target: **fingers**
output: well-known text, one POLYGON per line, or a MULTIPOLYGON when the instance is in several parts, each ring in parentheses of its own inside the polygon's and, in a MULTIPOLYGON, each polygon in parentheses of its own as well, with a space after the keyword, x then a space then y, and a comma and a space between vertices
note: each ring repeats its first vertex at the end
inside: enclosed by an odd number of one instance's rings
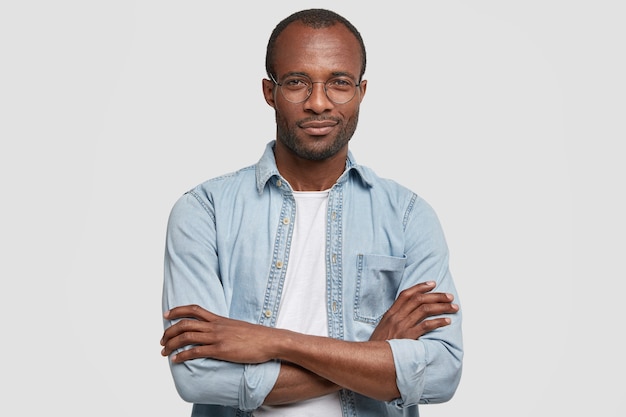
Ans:
POLYGON ((171 309, 165 312, 163 316, 167 319, 172 320, 180 318, 194 318, 202 320, 208 321, 218 316, 197 305, 186 305, 184 306, 179 306, 171 309))
POLYGON ((164 345, 167 341, 187 332, 194 333, 207 331, 207 323, 202 321, 194 320, 190 320, 184 319, 173 325, 167 328, 164 332, 161 344, 164 345))
POLYGON ((434 282, 426 282, 428 283, 419 284, 402 291, 396 300, 386 314, 402 317, 412 316, 418 321, 437 314, 452 313, 458 310, 457 306, 451 310, 443 308, 447 311, 438 312, 442 306, 437 305, 444 304, 449 306, 453 306, 452 302, 454 298, 452 294, 436 292, 430 292, 434 287, 434 282))
POLYGON ((410 339, 417 339, 432 331, 445 326, 451 324, 451 319, 446 317, 447 318, 438 318, 434 319, 424 320, 418 324, 418 325, 411 329, 410 334, 410 339))
POLYGON ((436 284, 434 281, 428 281, 426 282, 417 284, 404 290, 400 293, 399 297, 408 298, 419 297, 417 296, 428 294, 426 293, 437 294, 445 294, 443 293, 430 293, 435 288, 436 284))
POLYGON ((209 331, 207 323, 196 320, 182 320, 171 326, 164 331, 163 336, 160 343, 164 348, 161 355, 166 356, 177 349, 185 346, 197 344, 203 344, 208 342, 209 331))
POLYGON ((371 336, 371 340, 385 340, 397 338, 404 339, 416 339, 436 329, 450 324, 451 320, 446 317, 437 317, 448 314, 453 314, 459 311, 459 306, 453 303, 455 297, 451 294, 440 292, 432 292, 436 285, 432 280, 412 286, 402 291, 389 310, 384 314, 371 336))
POLYGON ((419 283, 403 291, 413 292, 414 291, 420 293, 425 293, 430 291, 435 288, 437 282, 433 281, 425 281, 427 282, 419 283))
POLYGON ((208 311, 197 305, 188 305, 176 307, 163 313, 164 318, 169 320, 184 319, 166 329, 163 334, 160 344, 165 347, 162 351, 162 355, 166 356, 175 350, 184 346, 202 343, 205 339, 211 323, 220 317, 208 311))
MULTIPOLYGON (((175 363, 180 363, 189 360, 205 357, 210 357, 211 355, 210 347, 205 345, 200 346, 194 346, 180 352, 176 354, 171 357, 171 361, 175 363)), ((167 356, 170 354, 162 354, 163 356, 167 356)))
POLYGON ((428 317, 449 313, 456 313, 459 309, 458 305, 453 303, 454 298, 451 294, 443 293, 433 293, 413 297, 416 303, 412 305, 414 308, 410 311, 409 316, 412 316, 416 321, 420 321, 428 317))
POLYGON ((276 339, 275 335, 278 330, 263 326, 212 314, 202 309, 197 309, 192 306, 186 306, 173 310, 166 317, 194 316, 194 318, 184 318, 166 329, 161 340, 163 348, 161 352, 162 356, 169 356, 172 362, 177 363, 198 358, 210 358, 240 363, 261 363, 273 358, 270 354, 272 346, 276 339), (195 319, 195 317, 204 317, 208 320, 195 319), (258 349, 250 348, 257 345, 258 349), (259 347, 266 346, 267 350, 259 347))
POLYGON ((459 311, 459 305, 452 303, 454 299, 453 295, 445 293, 431 293, 427 294, 420 294, 413 297, 416 303, 412 305, 413 309, 409 311, 405 319, 406 323, 417 325, 417 329, 426 330, 423 334, 434 329, 449 324, 449 322, 442 322, 435 319, 431 320, 426 324, 424 324, 426 320, 432 317, 448 314, 453 314, 459 311), (431 330, 430 326, 435 326, 431 330))
POLYGON ((161 356, 168 356, 180 349, 185 348, 185 349, 171 356, 171 360, 176 363, 183 362, 187 360, 203 357, 210 357, 215 350, 218 343, 212 338, 210 334, 197 332, 186 332, 166 341, 163 345, 163 349, 161 351, 161 356))

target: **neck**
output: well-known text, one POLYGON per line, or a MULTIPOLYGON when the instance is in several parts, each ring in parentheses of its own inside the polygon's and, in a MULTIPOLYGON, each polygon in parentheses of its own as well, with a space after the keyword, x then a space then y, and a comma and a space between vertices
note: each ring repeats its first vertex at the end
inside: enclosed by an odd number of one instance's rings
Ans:
POLYGON ((307 160, 294 155, 277 146, 275 149, 275 157, 278 169, 281 174, 290 184, 294 191, 322 191, 331 188, 344 171, 347 157, 347 147, 343 150, 330 158, 320 161, 307 160))

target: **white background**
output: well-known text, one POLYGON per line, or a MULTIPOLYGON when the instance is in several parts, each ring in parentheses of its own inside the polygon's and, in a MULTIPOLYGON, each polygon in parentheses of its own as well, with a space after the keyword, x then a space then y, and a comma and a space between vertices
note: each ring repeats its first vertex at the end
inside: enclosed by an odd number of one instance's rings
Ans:
POLYGON ((307 7, 329 7, 348 17, 362 32, 368 51, 368 90, 361 109, 361 121, 351 146, 358 161, 412 188, 432 204, 441 218, 451 251, 451 265, 463 303, 466 356, 464 375, 456 397, 447 404, 422 406, 423 416, 623 416, 626 412, 624 395, 623 296, 625 238, 624 157, 626 95, 625 14, 620 1, 306 1, 4 1, 0 7, 0 169, 1 343, 2 416, 187 416, 191 407, 178 398, 158 342, 162 332, 160 309, 164 232, 170 207, 184 191, 204 180, 255 162, 274 133, 273 113, 260 94, 266 42, 275 24, 292 12, 307 7))

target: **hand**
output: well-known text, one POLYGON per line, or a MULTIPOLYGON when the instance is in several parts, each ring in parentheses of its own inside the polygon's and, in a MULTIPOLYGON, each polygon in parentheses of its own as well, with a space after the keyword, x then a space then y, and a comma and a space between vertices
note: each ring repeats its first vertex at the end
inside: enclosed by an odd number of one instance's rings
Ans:
POLYGON ((166 357, 176 350, 188 346, 192 347, 173 356, 171 360, 176 363, 198 358, 211 358, 240 363, 261 363, 273 359, 271 351, 262 347, 271 347, 273 338, 280 336, 275 334, 282 331, 267 327, 216 315, 196 305, 189 305, 173 308, 165 313, 164 317, 170 320, 183 319, 166 329, 161 340, 162 350, 161 354, 166 357))
POLYGON ((452 303, 454 298, 451 294, 434 292, 430 292, 435 286, 434 282, 421 283, 402 291, 394 303, 384 315, 371 336, 369 340, 410 339, 414 340, 435 329, 446 326, 451 323, 450 319, 442 317, 428 320, 425 318, 450 313, 456 313, 459 309, 458 305, 452 303))

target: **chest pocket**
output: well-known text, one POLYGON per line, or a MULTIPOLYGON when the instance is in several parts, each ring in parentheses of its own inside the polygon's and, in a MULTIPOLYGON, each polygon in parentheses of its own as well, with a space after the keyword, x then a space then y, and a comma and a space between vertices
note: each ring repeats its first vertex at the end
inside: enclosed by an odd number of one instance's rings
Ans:
POLYGON ((363 254, 358 255, 357 276, 357 281, 354 304, 354 316, 355 320, 376 325, 379 322, 383 314, 390 308, 394 301, 402 278, 406 261, 406 257, 395 257, 382 255, 363 254))

